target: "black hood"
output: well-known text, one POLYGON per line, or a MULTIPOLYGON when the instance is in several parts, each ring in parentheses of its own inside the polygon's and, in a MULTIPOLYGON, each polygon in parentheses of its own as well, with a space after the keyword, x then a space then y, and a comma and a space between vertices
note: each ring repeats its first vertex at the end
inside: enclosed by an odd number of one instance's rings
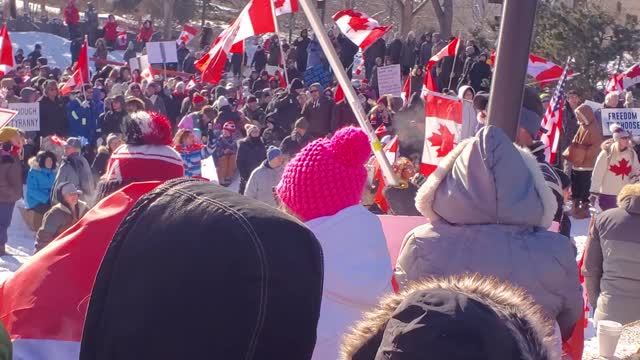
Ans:
POLYGON ((104 258, 96 278, 84 328, 80 359, 310 359, 315 345, 322 292, 323 272, 322 250, 314 235, 301 223, 269 206, 229 191, 212 183, 189 179, 176 179, 168 182, 140 199, 118 228, 104 258))

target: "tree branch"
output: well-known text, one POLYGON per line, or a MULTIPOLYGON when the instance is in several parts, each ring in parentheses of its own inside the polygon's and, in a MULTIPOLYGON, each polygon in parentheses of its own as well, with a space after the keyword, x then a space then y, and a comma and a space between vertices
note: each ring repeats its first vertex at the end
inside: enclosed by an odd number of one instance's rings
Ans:
POLYGON ((445 15, 444 10, 443 10, 439 0, 431 0, 436 16, 439 19, 443 18, 445 15))
POLYGON ((415 15, 428 3, 428 0, 423 0, 422 2, 415 7, 412 13, 415 15))
POLYGON ((370 18, 374 18, 374 19, 378 16, 385 12, 387 10, 383 10, 379 11, 371 15, 370 14, 370 18))
POLYGON ((404 1, 402 0, 397 0, 395 1, 401 9, 404 9, 405 5, 404 1))

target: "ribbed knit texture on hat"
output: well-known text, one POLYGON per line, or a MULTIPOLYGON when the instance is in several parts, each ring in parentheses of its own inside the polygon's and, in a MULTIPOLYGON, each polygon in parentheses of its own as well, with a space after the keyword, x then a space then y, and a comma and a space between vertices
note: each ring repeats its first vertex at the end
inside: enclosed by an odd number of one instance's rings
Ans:
POLYGON ((306 146, 286 167, 276 191, 283 203, 297 216, 303 221, 307 221, 326 216, 331 216, 344 209, 360 202, 367 176, 364 165, 371 153, 367 135, 360 129, 352 127, 346 127, 337 132, 331 140, 325 139, 319 139, 306 146))

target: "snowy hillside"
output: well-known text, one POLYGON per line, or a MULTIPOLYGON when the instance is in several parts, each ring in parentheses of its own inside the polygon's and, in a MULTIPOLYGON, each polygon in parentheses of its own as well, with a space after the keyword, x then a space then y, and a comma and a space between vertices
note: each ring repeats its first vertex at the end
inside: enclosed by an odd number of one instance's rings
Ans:
MULTIPOLYGON (((25 56, 31 52, 38 43, 42 45, 42 54, 48 59, 50 67, 58 67, 63 69, 71 65, 70 40, 61 37, 53 34, 41 32, 10 32, 10 36, 14 52, 18 49, 23 49, 25 56)), ((108 60, 122 62, 124 51, 119 50, 110 52, 108 60)), ((89 46, 89 57, 91 57, 96 50, 89 46)), ((93 61, 90 65, 93 66, 93 61)))

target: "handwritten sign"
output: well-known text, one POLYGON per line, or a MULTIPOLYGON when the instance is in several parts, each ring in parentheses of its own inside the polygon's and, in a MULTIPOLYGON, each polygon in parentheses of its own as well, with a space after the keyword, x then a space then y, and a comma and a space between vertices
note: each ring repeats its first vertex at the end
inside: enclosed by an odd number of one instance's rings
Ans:
POLYGON ((8 126, 15 127, 20 129, 24 131, 36 131, 40 130, 40 110, 39 103, 9 103, 8 106, 9 109, 14 110, 18 112, 16 116, 9 122, 8 126))
POLYGON ((401 75, 401 69, 399 64, 377 68, 378 82, 378 89, 380 95, 391 95, 394 97, 400 97, 402 92, 401 75))
POLYGON ((601 109, 603 134, 606 136, 611 136, 610 126, 615 123, 620 125, 623 129, 628 131, 633 135, 640 135, 640 109, 622 108, 617 108, 613 109, 601 109))

